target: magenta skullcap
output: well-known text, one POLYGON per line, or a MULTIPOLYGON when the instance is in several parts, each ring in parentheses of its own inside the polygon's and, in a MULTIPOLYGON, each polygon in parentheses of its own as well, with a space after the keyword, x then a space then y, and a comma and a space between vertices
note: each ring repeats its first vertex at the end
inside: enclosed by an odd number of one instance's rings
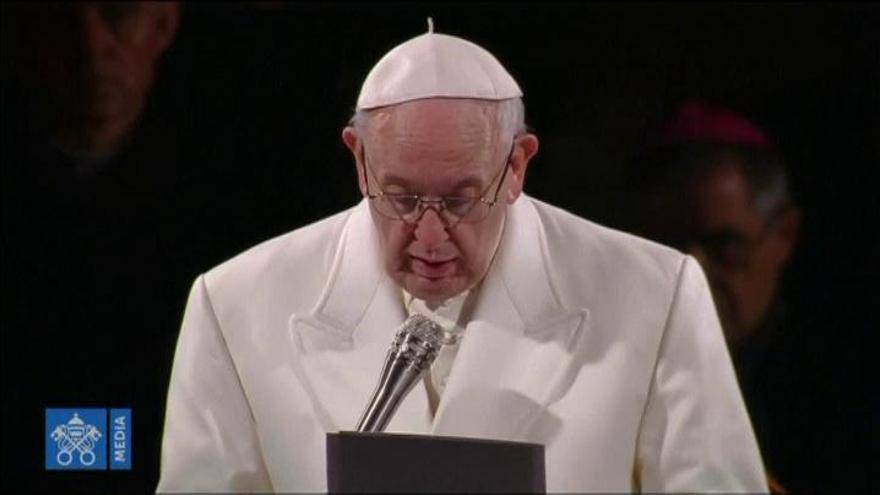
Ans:
POLYGON ((661 128, 659 133, 651 142, 648 147, 664 146, 691 143, 710 143, 742 145, 760 148, 770 148, 774 146, 761 129, 742 116, 726 108, 710 106, 698 101, 687 101, 679 109, 661 128))

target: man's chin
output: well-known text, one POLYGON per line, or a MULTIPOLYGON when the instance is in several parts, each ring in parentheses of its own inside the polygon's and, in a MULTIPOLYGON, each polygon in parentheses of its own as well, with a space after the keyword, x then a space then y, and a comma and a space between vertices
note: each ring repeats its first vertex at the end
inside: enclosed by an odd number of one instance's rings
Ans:
POLYGON ((405 290, 415 297, 427 301, 435 302, 443 301, 456 296, 460 294, 466 290, 466 286, 460 277, 452 277, 430 278, 415 274, 408 274, 406 277, 405 290))

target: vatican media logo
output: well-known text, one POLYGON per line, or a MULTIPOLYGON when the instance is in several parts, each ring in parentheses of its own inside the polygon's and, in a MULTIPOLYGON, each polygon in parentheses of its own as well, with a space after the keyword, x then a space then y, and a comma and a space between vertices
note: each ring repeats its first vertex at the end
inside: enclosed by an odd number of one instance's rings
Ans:
POLYGON ((130 470, 132 463, 132 420, 131 409, 69 408, 46 408, 46 450, 45 469, 50 470, 103 470, 108 469, 115 470, 130 470))

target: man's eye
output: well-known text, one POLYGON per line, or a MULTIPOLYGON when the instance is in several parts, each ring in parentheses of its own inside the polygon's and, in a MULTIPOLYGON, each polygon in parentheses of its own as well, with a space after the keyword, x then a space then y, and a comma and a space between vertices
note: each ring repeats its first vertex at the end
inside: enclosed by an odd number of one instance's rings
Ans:
POLYGON ((469 209, 474 200, 472 198, 458 197, 446 197, 445 200, 445 206, 450 212, 454 214, 458 214, 462 215, 468 212, 469 209))
POLYGON ((742 264, 748 257, 749 251, 749 247, 744 241, 735 239, 729 239, 722 241, 720 240, 713 243, 708 243, 704 245, 710 256, 720 263, 731 266, 742 264))
POLYGON ((417 206, 417 198, 410 196, 390 196, 389 198, 392 203, 399 211, 404 212, 408 212, 414 210, 417 206))

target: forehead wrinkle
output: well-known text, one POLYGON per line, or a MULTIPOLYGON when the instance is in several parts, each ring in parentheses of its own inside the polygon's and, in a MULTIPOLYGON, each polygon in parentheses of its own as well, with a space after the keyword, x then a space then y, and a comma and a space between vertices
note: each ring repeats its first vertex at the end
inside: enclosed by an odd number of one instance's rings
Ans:
POLYGON ((486 133, 479 129, 461 129, 456 133, 454 145, 450 146, 448 139, 438 139, 437 133, 427 129, 419 129, 408 127, 399 127, 389 135, 388 146, 401 159, 409 161, 424 159, 433 161, 465 164, 478 163, 486 156, 491 149, 491 139, 486 133))
POLYGON ((486 151, 491 155, 498 140, 496 129, 496 106, 473 100, 448 100, 426 100, 407 103, 381 110, 372 115, 370 128, 377 144, 396 154, 404 155, 409 159, 431 159, 459 161, 463 158, 475 158, 486 151))

